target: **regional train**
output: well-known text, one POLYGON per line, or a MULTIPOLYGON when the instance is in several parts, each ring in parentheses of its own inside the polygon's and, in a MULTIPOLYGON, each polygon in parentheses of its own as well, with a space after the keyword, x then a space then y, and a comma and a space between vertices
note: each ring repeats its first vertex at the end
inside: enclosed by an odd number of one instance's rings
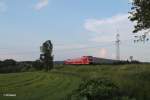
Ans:
POLYGON ((82 65, 95 64, 113 64, 113 63, 118 61, 116 60, 108 59, 95 57, 91 56, 81 56, 83 57, 72 59, 68 59, 64 61, 64 64, 69 65, 69 64, 72 65, 82 65))

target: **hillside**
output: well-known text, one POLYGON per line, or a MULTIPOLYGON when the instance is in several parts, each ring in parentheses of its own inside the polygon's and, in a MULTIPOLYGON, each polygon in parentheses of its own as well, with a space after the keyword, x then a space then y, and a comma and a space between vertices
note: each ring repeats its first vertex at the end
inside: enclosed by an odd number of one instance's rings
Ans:
POLYGON ((86 79, 94 77, 107 77, 113 80, 115 84, 117 84, 120 88, 122 90, 126 93, 133 96, 138 100, 150 100, 150 76, 150 65, 148 64, 141 64, 137 65, 95 65, 79 66, 67 65, 69 66, 60 65, 58 66, 50 72, 32 72, 16 73, 4 74, 0 74, 0 100, 59 100, 63 99, 74 90, 77 88, 80 83, 82 79, 86 79), (17 94, 16 95, 16 97, 7 97, 1 96, 5 93, 17 94))

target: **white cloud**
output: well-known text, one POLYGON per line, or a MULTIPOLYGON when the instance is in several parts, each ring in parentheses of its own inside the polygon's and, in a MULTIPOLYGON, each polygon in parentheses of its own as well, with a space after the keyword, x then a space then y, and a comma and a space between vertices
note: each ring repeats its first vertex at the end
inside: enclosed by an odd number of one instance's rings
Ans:
POLYGON ((39 0, 39 2, 34 6, 35 10, 40 10, 46 7, 47 6, 48 6, 49 1, 47 0, 39 0))
POLYGON ((132 3, 133 1, 134 0, 130 0, 128 1, 132 3))
POLYGON ((121 37, 122 40, 126 40, 127 39, 132 38, 133 23, 130 22, 128 18, 129 14, 120 14, 113 16, 109 18, 101 19, 87 19, 84 24, 84 26, 86 30, 91 32, 91 36, 92 36, 90 40, 90 41, 99 42, 106 42, 115 41, 115 37, 117 33, 119 33, 121 37))
POLYGON ((104 32, 102 31, 107 29, 103 29, 108 27, 104 27, 104 26, 108 25, 109 27, 111 26, 112 27, 110 28, 114 28, 114 26, 112 26, 110 25, 114 24, 116 24, 115 27, 118 23, 119 23, 125 20, 128 16, 127 14, 122 14, 124 15, 117 15, 110 18, 102 19, 98 20, 100 19, 90 19, 86 20, 85 27, 87 30, 92 31, 98 33, 104 32), (103 28, 98 27, 100 26, 103 28))
POLYGON ((0 13, 3 13, 7 11, 7 7, 5 3, 4 2, 0 2, 0 13))

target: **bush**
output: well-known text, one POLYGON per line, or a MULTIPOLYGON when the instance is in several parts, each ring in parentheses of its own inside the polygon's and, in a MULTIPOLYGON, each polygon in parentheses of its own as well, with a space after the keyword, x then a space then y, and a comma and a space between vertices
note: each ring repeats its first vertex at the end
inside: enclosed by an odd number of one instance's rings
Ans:
POLYGON ((69 99, 70 100, 74 100, 72 99, 79 100, 134 100, 136 99, 131 99, 127 96, 122 96, 122 94, 117 86, 110 80, 106 78, 94 78, 96 79, 91 79, 83 81, 79 86, 79 88, 72 93, 70 97, 68 95, 69 99))

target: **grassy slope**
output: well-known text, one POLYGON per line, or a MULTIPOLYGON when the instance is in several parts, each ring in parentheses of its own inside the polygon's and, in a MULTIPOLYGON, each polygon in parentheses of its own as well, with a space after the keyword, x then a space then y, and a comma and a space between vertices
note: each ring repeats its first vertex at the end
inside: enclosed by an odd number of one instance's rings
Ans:
POLYGON ((75 77, 62 75, 60 74, 51 73, 41 72, 28 72, 24 73, 10 74, 0 75, 0 88, 3 93, 15 93, 18 95, 15 97, 6 97, 0 96, 0 100, 37 100, 59 100, 64 97, 64 96, 72 91, 72 89, 76 88, 80 79, 75 77))
POLYGON ((93 77, 108 77, 112 79, 120 88, 128 94, 136 97, 140 100, 150 100, 150 65, 113 65, 115 66, 109 65, 100 65, 94 66, 91 65, 87 66, 59 66, 60 68, 59 69, 55 69, 51 72, 50 73, 42 72, 28 72, 24 73, 4 74, 0 74, 0 100, 29 100, 59 100, 63 98, 73 90, 77 87, 81 80, 82 79, 93 77), (6 93, 16 93, 18 97, 5 97, 1 96, 1 92, 6 93))

